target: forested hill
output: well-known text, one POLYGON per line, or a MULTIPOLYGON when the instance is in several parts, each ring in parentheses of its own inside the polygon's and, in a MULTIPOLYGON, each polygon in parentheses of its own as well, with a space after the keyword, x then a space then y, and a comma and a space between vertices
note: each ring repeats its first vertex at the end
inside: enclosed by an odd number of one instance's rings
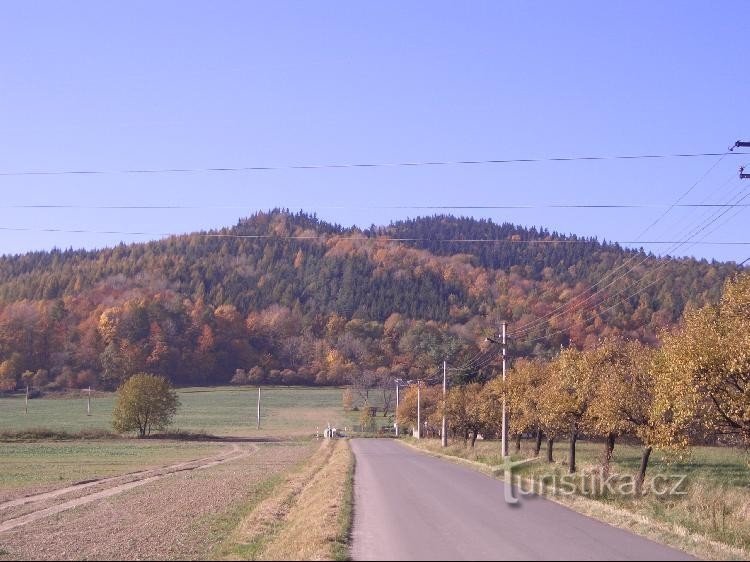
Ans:
POLYGON ((475 353, 483 336, 495 330, 501 318, 520 326, 559 309, 577 296, 587 305, 558 315, 514 344, 516 352, 546 352, 570 341, 583 347, 606 335, 621 333, 647 340, 677 319, 687 305, 717 300, 724 280, 736 270, 735 265, 683 259, 660 259, 613 245, 490 221, 442 216, 415 219, 360 231, 326 223, 310 215, 276 211, 253 215, 231 228, 100 250, 39 252, 0 258, 0 386, 8 387, 35 372, 38 386, 66 387, 92 384, 111 387, 135 371, 163 373, 179 384, 227 383, 238 369, 249 372, 252 382, 290 382, 341 383, 361 369, 384 376, 427 368, 446 355, 456 364, 475 353), (614 283, 594 298, 584 301, 586 289, 620 266, 614 283), (499 240, 492 243, 463 240, 499 240))

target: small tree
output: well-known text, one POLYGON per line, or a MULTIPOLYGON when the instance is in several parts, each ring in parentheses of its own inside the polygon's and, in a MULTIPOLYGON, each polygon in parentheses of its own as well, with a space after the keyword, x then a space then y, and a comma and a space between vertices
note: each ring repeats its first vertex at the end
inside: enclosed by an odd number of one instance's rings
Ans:
POLYGON ((546 433, 553 436, 552 427, 558 426, 561 430, 565 427, 570 440, 569 451, 569 473, 576 473, 576 443, 590 405, 592 394, 592 385, 600 354, 597 350, 579 351, 574 348, 567 348, 561 352, 553 362, 551 368, 552 377, 541 395, 545 411, 542 417, 545 425, 551 426, 546 433))
POLYGON ((353 411, 354 407, 354 394, 350 387, 343 390, 342 395, 342 402, 344 410, 348 412, 353 411))
POLYGON ((238 385, 248 385, 249 381, 248 373, 243 369, 236 369, 234 374, 229 384, 238 385))
POLYGON ((152 427, 160 430, 170 425, 179 405, 179 399, 174 389, 166 378, 149 374, 136 374, 123 383, 118 390, 116 403, 113 412, 113 428, 118 432, 123 433, 137 430, 140 438, 150 435, 152 427))
POLYGON ((465 447, 468 442, 469 436, 471 436, 470 444, 473 449, 479 433, 483 431, 484 426, 482 414, 482 403, 480 398, 482 387, 478 382, 467 385, 463 385, 452 388, 448 393, 444 408, 448 423, 455 433, 463 437, 465 447))
MULTIPOLYGON (((534 456, 538 456, 541 449, 543 434, 540 412, 542 408, 540 387, 549 379, 548 373, 549 369, 547 363, 539 359, 530 360, 526 359, 519 359, 514 364, 507 378, 507 389, 509 401, 510 419, 510 433, 518 436, 527 432, 534 432, 535 436, 534 456)), ((500 423, 503 419, 499 415, 500 423)))
POLYGON ((375 431, 375 419, 377 408, 365 403, 362 408, 360 416, 360 422, 362 427, 362 431, 375 431))
MULTIPOLYGON (((421 397, 420 414, 422 425, 420 429, 420 433, 427 428, 428 432, 436 429, 436 426, 432 428, 435 418, 440 416, 440 404, 442 400, 442 388, 436 387, 422 387, 421 392, 421 397), (429 424, 425 428, 425 422, 429 424)), ((399 425, 410 425, 415 427, 417 424, 417 386, 413 385, 406 390, 403 395, 397 410, 396 418, 399 425)))

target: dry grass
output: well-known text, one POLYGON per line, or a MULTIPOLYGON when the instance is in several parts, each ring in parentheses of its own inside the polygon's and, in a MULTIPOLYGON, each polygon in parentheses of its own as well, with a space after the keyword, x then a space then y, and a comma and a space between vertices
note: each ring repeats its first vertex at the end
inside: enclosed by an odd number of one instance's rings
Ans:
POLYGON ((351 482, 353 457, 347 441, 324 442, 310 460, 300 469, 285 476, 269 494, 240 524, 219 550, 219 557, 232 560, 326 560, 346 558, 346 545, 351 519, 351 482))

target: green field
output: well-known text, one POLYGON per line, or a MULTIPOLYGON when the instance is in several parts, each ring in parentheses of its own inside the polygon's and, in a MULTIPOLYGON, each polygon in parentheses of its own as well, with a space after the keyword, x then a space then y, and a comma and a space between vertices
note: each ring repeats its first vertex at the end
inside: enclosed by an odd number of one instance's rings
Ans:
MULTIPOLYGON (((262 393, 261 430, 256 430, 257 387, 212 387, 207 388, 187 388, 178 390, 181 406, 172 428, 179 431, 202 432, 219 436, 277 437, 314 435, 317 428, 323 429, 328 422, 339 428, 352 423, 342 410, 341 388, 279 387, 264 387, 262 393)), ((115 398, 113 394, 97 395, 92 401, 92 416, 86 415, 86 398, 41 398, 30 400, 28 414, 24 413, 24 396, 0 397, 0 432, 11 432, 39 428, 75 433, 84 430, 100 430, 111 431, 111 414, 115 398)))
POLYGON ((157 467, 211 455, 223 447, 219 444, 165 441, 103 440, 98 441, 41 442, 33 443, 0 443, 0 499, 7 492, 18 489, 39 489, 49 487, 57 487, 94 478, 103 478, 136 471, 145 468, 157 467))
MULTIPOLYGON (((0 497, 16 490, 31 490, 63 485, 92 478, 100 478, 207 456, 228 446, 220 444, 195 441, 119 439, 21 441, 12 436, 16 432, 42 429, 73 434, 83 431, 98 432, 111 431, 111 416, 115 394, 100 394, 92 399, 92 416, 86 414, 86 398, 61 396, 30 400, 26 415, 24 396, 0 397, 0 432, 9 436, 6 442, 0 442, 0 497)), ((311 437, 328 423, 343 428, 348 422, 342 408, 340 388, 268 387, 262 389, 261 430, 256 429, 257 387, 209 387, 178 389, 181 406, 170 432, 204 433, 210 436, 285 439, 311 437)))

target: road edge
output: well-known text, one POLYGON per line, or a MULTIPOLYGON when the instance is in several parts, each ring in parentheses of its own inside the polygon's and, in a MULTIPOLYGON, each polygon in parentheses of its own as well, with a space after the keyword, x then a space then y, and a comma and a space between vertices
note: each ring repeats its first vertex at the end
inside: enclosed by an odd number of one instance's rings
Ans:
MULTIPOLYGON (((750 554, 742 549, 694 533, 676 524, 670 525, 652 520, 645 516, 622 510, 579 496, 560 496, 548 493, 543 496, 550 501, 567 508, 577 513, 604 523, 616 528, 630 532, 668 547, 673 548, 700 559, 711 560, 750 560, 750 554)), ((396 439, 399 444, 421 453, 467 467, 498 480, 503 480, 502 475, 498 473, 501 467, 493 467, 486 464, 423 448, 402 439, 396 439)))

